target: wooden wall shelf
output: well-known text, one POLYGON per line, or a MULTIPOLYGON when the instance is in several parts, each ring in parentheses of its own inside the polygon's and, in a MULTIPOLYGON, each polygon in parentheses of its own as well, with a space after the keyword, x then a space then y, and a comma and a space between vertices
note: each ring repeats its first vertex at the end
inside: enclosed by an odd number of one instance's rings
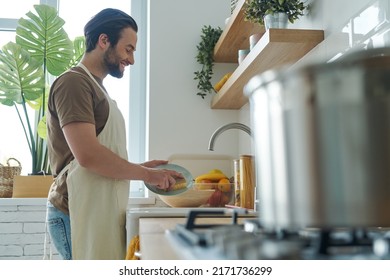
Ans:
POLYGON ((284 29, 271 29, 266 32, 263 26, 245 21, 244 6, 246 5, 245 0, 240 0, 237 4, 225 28, 214 49, 214 61, 217 63, 238 63, 238 49, 249 49, 249 36, 256 33, 264 33, 260 40, 240 65, 236 69, 232 75, 218 93, 211 99, 211 109, 239 109, 249 101, 244 94, 243 89, 247 82, 254 76, 270 69, 275 69, 288 64, 293 64, 301 58, 324 39, 324 30, 284 29))
POLYGON ((275 69, 288 64, 292 64, 301 58, 324 39, 324 30, 284 29, 271 29, 266 32, 255 46, 216 95, 212 98, 211 105, 211 109, 239 109, 249 101, 243 92, 244 85, 254 76, 270 69, 275 69))
POLYGON ((214 48, 214 58, 215 62, 224 63, 237 63, 238 59, 238 49, 249 49, 249 38, 252 34, 265 32, 265 28, 259 24, 252 23, 244 20, 245 17, 243 8, 245 4, 245 0, 240 0, 237 4, 235 9, 232 14, 226 26, 214 48))

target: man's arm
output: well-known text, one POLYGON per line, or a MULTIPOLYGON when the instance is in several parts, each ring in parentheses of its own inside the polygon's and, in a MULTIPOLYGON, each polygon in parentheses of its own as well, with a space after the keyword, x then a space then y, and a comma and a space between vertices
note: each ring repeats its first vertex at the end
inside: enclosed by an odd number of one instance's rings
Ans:
POLYGON ((120 157, 104 146, 100 144, 96 136, 95 127, 93 124, 84 122, 73 122, 64 126, 63 129, 64 134, 71 151, 81 166, 91 171, 100 175, 116 179, 135 180, 141 180, 154 185, 158 186, 163 189, 168 188, 176 182, 173 176, 178 177, 182 177, 180 174, 174 171, 160 170, 148 168, 139 164, 131 163, 120 157))

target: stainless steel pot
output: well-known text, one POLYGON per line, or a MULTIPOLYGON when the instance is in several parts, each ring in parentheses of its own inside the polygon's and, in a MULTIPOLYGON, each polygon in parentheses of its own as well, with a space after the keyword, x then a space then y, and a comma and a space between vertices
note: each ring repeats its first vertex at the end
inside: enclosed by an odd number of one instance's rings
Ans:
POLYGON ((356 52, 334 62, 307 66, 288 70, 269 71, 252 78, 243 90, 249 98, 254 139, 259 217, 265 228, 340 227, 349 227, 390 226, 390 48, 383 48, 356 52))

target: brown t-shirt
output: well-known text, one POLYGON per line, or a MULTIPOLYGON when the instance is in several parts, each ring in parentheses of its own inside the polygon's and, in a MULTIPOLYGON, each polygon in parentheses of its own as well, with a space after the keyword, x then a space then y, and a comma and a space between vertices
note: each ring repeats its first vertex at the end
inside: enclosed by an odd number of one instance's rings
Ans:
MULTIPOLYGON (((50 189, 48 199, 56 208, 69 215, 68 204, 68 192, 66 184, 66 179, 67 173, 60 177, 58 175, 65 166, 74 158, 66 141, 62 128, 66 125, 73 122, 85 122, 94 124, 96 128, 96 136, 102 131, 108 118, 109 110, 109 105, 106 96, 85 72, 81 67, 75 67, 63 74, 55 80, 51 87, 48 103, 48 110, 46 115, 48 132, 48 146, 49 158, 52 174, 56 179, 50 189)), ((94 77, 99 84, 103 87, 101 79, 94 77)))

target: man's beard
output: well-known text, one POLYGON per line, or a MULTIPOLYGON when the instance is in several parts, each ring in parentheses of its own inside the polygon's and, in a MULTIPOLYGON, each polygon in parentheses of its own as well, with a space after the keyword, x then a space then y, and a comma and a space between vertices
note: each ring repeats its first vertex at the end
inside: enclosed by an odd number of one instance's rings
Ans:
POLYGON ((109 48, 109 49, 105 54, 103 59, 106 67, 107 67, 108 73, 109 74, 114 77, 118 78, 122 78, 124 73, 121 71, 120 62, 118 62, 117 57, 115 51, 111 48, 109 48))

